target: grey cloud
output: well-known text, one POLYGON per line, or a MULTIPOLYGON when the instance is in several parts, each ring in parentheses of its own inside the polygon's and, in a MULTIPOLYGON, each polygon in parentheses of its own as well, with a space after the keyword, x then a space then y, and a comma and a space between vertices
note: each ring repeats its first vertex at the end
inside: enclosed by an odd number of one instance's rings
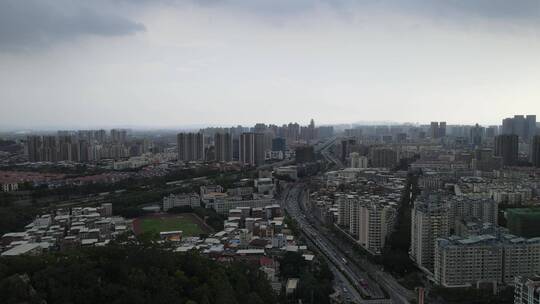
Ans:
POLYGON ((233 12, 247 13, 265 19, 284 21, 290 20, 300 14, 308 13, 317 9, 333 10, 344 16, 351 13, 360 12, 369 13, 370 8, 385 10, 437 19, 442 18, 451 22, 462 23, 472 19, 484 19, 501 21, 506 23, 537 27, 540 25, 540 0, 0 0, 0 50, 21 50, 72 40, 84 35, 116 36, 132 34, 145 29, 144 25, 128 18, 122 14, 126 9, 143 10, 163 4, 181 8, 187 5, 196 5, 204 7, 221 7, 233 12))
POLYGON ((412 1, 385 1, 384 3, 387 5, 397 4, 397 8, 402 8, 421 13, 437 16, 460 16, 464 17, 471 16, 476 17, 504 19, 511 21, 519 20, 530 21, 537 23, 540 17, 540 1, 536 0, 414 0, 412 1))
POLYGON ((111 13, 111 7, 104 2, 96 1, 44 0, 0 0, 0 50, 25 50, 40 46, 45 46, 59 42, 72 40, 83 35, 117 36, 126 35, 145 30, 144 25, 130 20, 117 14, 111 13))
MULTIPOLYGON (((372 7, 404 12, 436 18, 445 17, 460 20, 460 18, 469 18, 473 17, 506 20, 510 22, 515 21, 523 21, 529 23, 536 24, 540 23, 540 0, 160 0, 163 2, 181 4, 189 3, 204 6, 220 6, 265 16, 272 15, 279 17, 285 17, 311 10, 322 5, 342 12, 358 11, 372 7)), ((157 0, 117 0, 121 1, 150 3, 157 0)))

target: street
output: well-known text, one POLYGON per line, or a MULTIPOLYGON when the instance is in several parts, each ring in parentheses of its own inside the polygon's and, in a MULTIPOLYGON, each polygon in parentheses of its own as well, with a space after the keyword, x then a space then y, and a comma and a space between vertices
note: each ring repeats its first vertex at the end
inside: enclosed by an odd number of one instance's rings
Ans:
POLYGON ((321 231, 317 226, 310 223, 309 215, 302 211, 301 205, 303 200, 304 185, 300 184, 295 184, 292 188, 288 189, 285 194, 283 200, 283 206, 291 217, 298 223, 298 227, 302 232, 321 252, 334 266, 339 273, 336 277, 336 285, 344 290, 344 294, 354 303, 369 303, 369 299, 386 299, 385 291, 389 296, 391 300, 387 303, 408 303, 413 298, 414 294, 397 283, 392 276, 382 271, 375 265, 364 259, 360 264, 362 269, 357 267, 358 260, 352 261, 348 254, 343 253, 343 248, 337 246, 330 240, 328 235, 321 231))

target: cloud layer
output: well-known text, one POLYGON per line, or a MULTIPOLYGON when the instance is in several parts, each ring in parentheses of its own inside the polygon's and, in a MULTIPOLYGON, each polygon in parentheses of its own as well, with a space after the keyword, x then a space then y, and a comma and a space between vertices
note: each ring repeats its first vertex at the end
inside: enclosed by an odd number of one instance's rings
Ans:
POLYGON ((160 5, 178 8, 183 8, 195 5, 208 8, 219 8, 234 14, 244 14, 270 21, 290 21, 300 15, 308 14, 320 9, 346 14, 351 14, 374 9, 421 16, 438 20, 442 19, 450 22, 465 23, 471 19, 503 22, 512 26, 526 26, 537 30, 540 25, 540 0, 411 0, 407 1, 393 0, 258 0, 95 0, 90 1, 76 0, 1 0, 0 5, 0 50, 11 50, 30 49, 36 46, 46 46, 76 39, 84 35, 115 36, 128 35, 145 30, 145 24, 129 16, 131 11, 143 10, 160 5))
POLYGON ((334 123, 367 120, 423 122, 442 120, 457 123, 497 123, 503 117, 517 113, 540 114, 540 45, 538 0, 413 0, 407 1, 367 0, 93 0, 0 0, 0 108, 9 110, 0 111, 0 126, 83 127, 121 125, 169 126, 206 123, 223 124, 265 122, 284 123, 313 117, 318 122, 334 123))
POLYGON ((111 8, 100 1, 80 1, 58 0, 1 0, 0 5, 0 49, 18 50, 57 43, 72 40, 85 35, 116 36, 132 34, 145 29, 144 25, 108 11, 111 8))

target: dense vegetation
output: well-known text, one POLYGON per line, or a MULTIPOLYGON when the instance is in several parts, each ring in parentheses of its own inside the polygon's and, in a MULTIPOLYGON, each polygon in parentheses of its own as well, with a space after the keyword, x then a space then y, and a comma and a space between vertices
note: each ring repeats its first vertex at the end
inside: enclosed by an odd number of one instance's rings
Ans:
POLYGON ((35 215, 39 212, 37 208, 31 207, 0 206, 0 235, 9 232, 17 231, 21 230, 24 226, 28 224, 34 219, 35 215))
POLYGON ((384 266, 387 271, 403 276, 415 271, 416 269, 409 257, 409 250, 411 239, 411 212, 415 198, 420 192, 418 185, 418 174, 413 173, 409 173, 407 177, 407 182, 402 194, 402 198, 398 210, 397 221, 396 226, 392 234, 391 234, 385 247, 380 261, 384 266))
POLYGON ((443 298, 445 303, 454 304, 504 304, 513 303, 514 297, 514 287, 506 287, 498 292, 498 294, 494 295, 492 289, 486 289, 464 288, 456 289, 434 288, 431 292, 433 298, 443 298))
POLYGON ((106 246, 36 257, 17 257, 0 259, 0 291, 3 303, 78 303, 184 303, 189 304, 224 303, 276 303, 277 301, 264 275, 254 266, 242 263, 220 264, 193 252, 182 254, 175 253, 151 246, 121 245, 106 246))
POLYGON ((204 220, 207 225, 211 227, 216 231, 221 231, 225 227, 223 226, 225 218, 217 213, 215 210, 201 207, 193 208, 189 206, 184 206, 182 207, 175 207, 168 210, 167 213, 173 214, 190 213, 195 213, 199 217, 204 220))
MULTIPOLYGON (((51 189, 44 187, 33 188, 25 185, 24 191, 9 193, 0 192, 0 234, 15 231, 19 231, 37 215, 54 208, 57 203, 63 203, 73 199, 90 198, 88 203, 82 205, 91 206, 106 202, 113 204, 114 214, 129 218, 133 218, 147 214, 140 206, 155 203, 160 203, 163 197, 172 193, 181 193, 198 192, 201 183, 216 183, 228 188, 234 186, 234 183, 243 178, 254 177, 255 171, 230 172, 222 173, 214 168, 202 168, 176 170, 163 177, 138 178, 131 178, 114 183, 100 183, 77 186, 67 186, 51 189), (181 186, 170 186, 165 184, 171 181, 186 181, 181 186), (104 198, 104 200, 92 202, 92 198, 104 198), (193 180, 205 176, 205 181, 193 180), (99 195, 103 192, 107 195, 99 195), (20 204, 20 200, 26 203, 20 204)), ((207 217, 206 222, 215 229, 222 227, 222 219, 214 213, 206 214, 199 211, 198 215, 202 218, 207 217)))
MULTIPOLYGON (((298 289, 293 298, 302 300, 303 303, 322 304, 328 304, 330 300, 329 296, 334 292, 332 283, 333 275, 328 266, 324 261, 320 261, 317 263, 310 263, 305 260, 301 254, 293 252, 287 252, 280 261, 280 276, 285 280, 291 278, 296 278, 300 279, 298 289)), ((284 302, 288 299, 282 298, 282 302, 284 302)))
POLYGON ((201 207, 193 209, 193 212, 199 216, 200 218, 204 220, 206 224, 213 228, 215 231, 219 231, 223 230, 224 226, 224 220, 225 218, 219 215, 215 210, 201 207))

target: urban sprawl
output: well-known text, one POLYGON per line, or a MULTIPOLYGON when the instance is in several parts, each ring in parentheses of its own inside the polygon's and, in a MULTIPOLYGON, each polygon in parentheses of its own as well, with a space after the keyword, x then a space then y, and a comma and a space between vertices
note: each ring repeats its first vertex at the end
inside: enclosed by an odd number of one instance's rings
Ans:
POLYGON ((490 301, 506 298, 517 304, 540 303, 540 128, 535 115, 517 115, 502 120, 500 125, 452 125, 442 121, 428 124, 350 125, 316 126, 312 119, 306 126, 291 122, 283 126, 259 123, 251 127, 206 128, 195 130, 136 130, 127 129, 0 133, 0 188, 2 196, 1 214, 13 215, 0 226, 0 254, 3 260, 19 256, 35 256, 83 248, 151 242, 178 254, 196 252, 220 263, 240 262, 256 265, 275 291, 291 303, 314 301, 300 291, 308 282, 303 276, 286 273, 283 266, 296 256, 314 273, 328 267, 332 274, 332 290, 328 297, 330 303, 471 303, 471 295, 482 295, 490 301))

